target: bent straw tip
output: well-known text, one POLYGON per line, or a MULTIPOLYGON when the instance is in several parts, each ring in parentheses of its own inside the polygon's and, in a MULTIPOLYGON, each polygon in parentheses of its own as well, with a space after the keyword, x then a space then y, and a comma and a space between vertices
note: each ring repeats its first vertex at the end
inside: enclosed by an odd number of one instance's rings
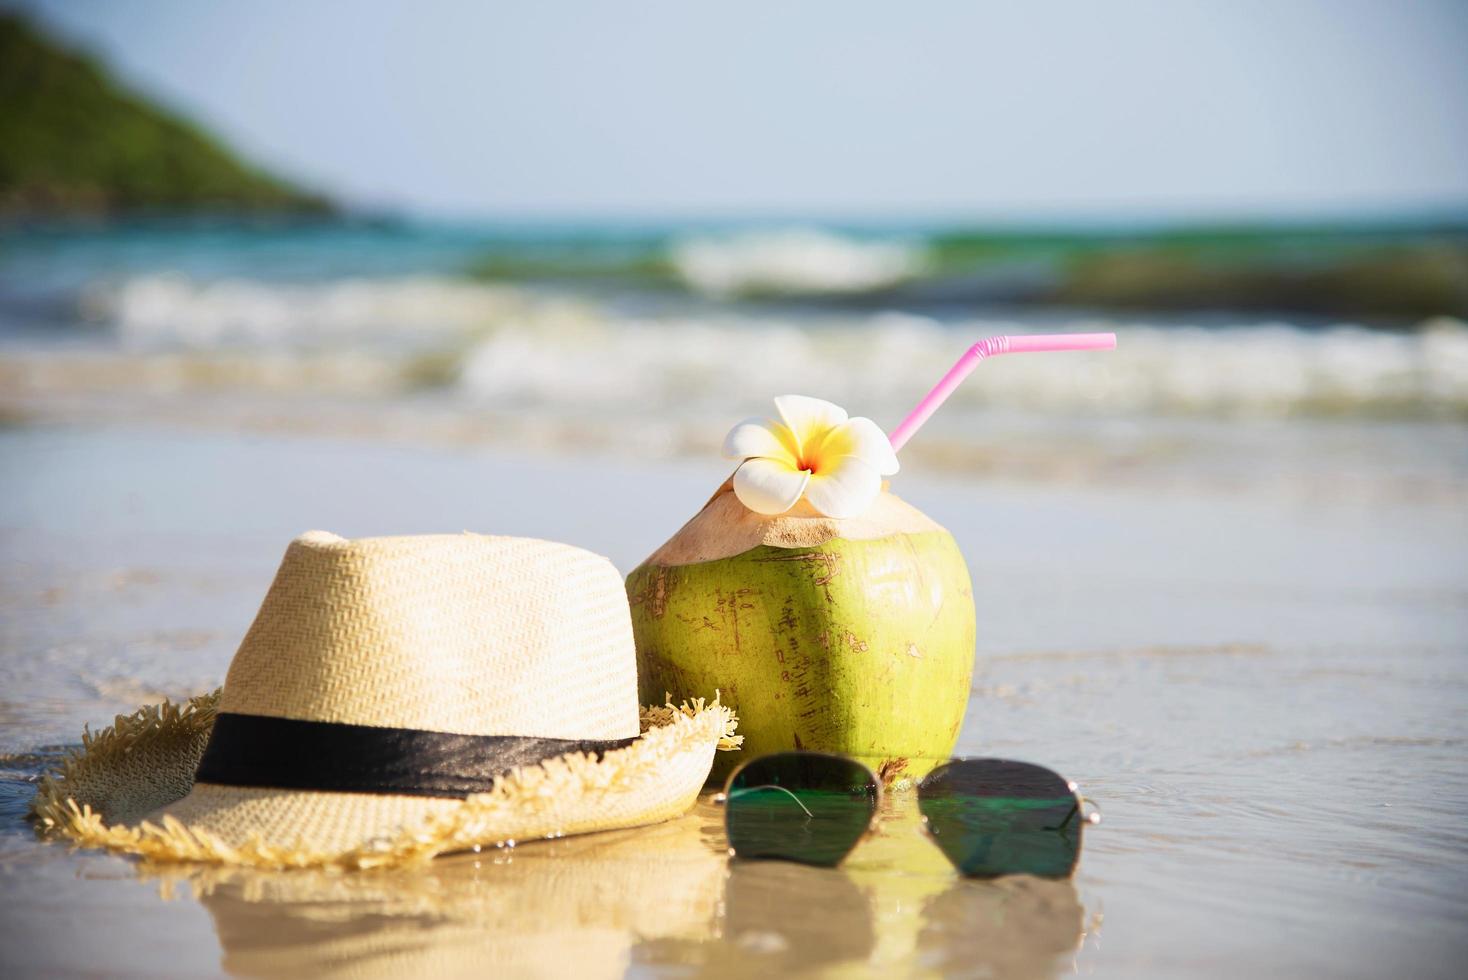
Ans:
POLYGON ((970 349, 891 433, 890 441, 894 451, 900 450, 912 435, 937 409, 968 374, 984 359, 991 356, 1010 353, 1108 350, 1116 347, 1116 335, 1110 332, 1100 333, 996 336, 977 342, 970 349))

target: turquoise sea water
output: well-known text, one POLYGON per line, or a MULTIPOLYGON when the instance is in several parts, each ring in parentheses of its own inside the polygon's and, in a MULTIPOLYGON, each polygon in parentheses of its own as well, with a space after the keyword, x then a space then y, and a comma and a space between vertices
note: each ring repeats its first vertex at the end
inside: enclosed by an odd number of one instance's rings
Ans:
POLYGON ((1320 280, 1314 298, 1283 292, 1272 307, 1265 296, 1249 294, 1245 279, 1225 279, 1192 302, 1163 292, 1150 266, 1133 267, 1129 274, 1151 288, 1156 309, 1317 313, 1401 324, 1433 313, 1463 316, 1462 263, 1468 244, 1468 215, 1445 213, 1420 217, 1330 224, 1176 226, 1114 223, 979 227, 942 221, 873 223, 762 219, 667 222, 605 221, 437 221, 398 219, 141 219, 92 225, 77 222, 0 225, 0 260, 7 275, 6 292, 71 285, 98 274, 140 273, 166 268, 204 278, 233 275, 292 280, 335 277, 469 272, 490 279, 654 285, 724 296, 868 297, 872 305, 935 307, 992 304, 1038 305, 1068 295, 1049 290, 1085 271, 1096 272, 1096 260, 1170 258, 1216 274, 1244 271, 1306 277, 1344 264, 1398 260, 1420 288, 1444 274, 1457 287, 1407 305, 1406 282, 1377 281, 1376 287, 1394 286, 1397 303, 1371 303, 1365 291, 1333 296, 1338 285, 1320 280))
POLYGON ((1116 255, 1138 247, 1260 258, 1273 269, 1383 248, 1452 247, 1455 232, 1389 229, 1274 234, 975 233, 933 226, 846 229, 813 224, 693 226, 428 224, 352 222, 248 225, 200 221, 0 232, 0 413, 11 419, 142 419, 228 428, 410 434, 429 442, 495 442, 563 454, 593 448, 659 458, 710 453, 732 420, 770 411, 770 397, 788 392, 824 396, 891 429, 972 342, 998 333, 1115 330, 1120 348, 1109 354, 1011 357, 991 362, 960 389, 904 455, 937 471, 1072 480, 1126 480, 1146 471, 1191 483, 1266 481, 1306 494, 1322 483, 1346 494, 1455 496, 1468 492, 1468 325, 1450 315, 1413 318, 1207 308, 1163 311, 1053 305, 1021 294, 1088 251, 1116 255))

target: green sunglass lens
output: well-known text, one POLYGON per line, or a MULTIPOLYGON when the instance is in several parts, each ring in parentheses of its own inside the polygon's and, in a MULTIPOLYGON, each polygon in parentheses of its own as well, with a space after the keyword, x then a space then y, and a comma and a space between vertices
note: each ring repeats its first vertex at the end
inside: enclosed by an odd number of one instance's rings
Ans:
POLYGON ((765 756, 751 761, 734 774, 725 793, 726 826, 729 845, 738 858, 775 858, 822 866, 836 866, 869 828, 877 806, 878 784, 869 769, 855 761, 836 756, 807 752, 790 752, 765 756))
POLYGON ((988 759, 952 761, 932 771, 919 785, 919 805, 930 833, 942 851, 964 875, 984 878, 1023 873, 1049 878, 1066 878, 1072 873, 1079 857, 1084 823, 1080 801, 1072 785, 1051 770, 1027 763, 988 759))

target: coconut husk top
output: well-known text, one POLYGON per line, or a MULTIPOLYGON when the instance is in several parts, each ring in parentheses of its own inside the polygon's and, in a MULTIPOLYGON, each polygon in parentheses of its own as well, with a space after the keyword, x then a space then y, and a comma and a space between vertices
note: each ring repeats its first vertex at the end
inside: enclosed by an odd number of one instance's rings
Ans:
POLYGON ((649 565, 674 566, 716 560, 737 555, 759 546, 791 548, 815 548, 832 539, 869 540, 898 534, 942 531, 942 526, 888 490, 886 484, 871 506, 858 517, 839 519, 823 515, 803 498, 790 510, 780 515, 763 515, 746 508, 734 494, 731 479, 725 482, 698 513, 646 560, 649 565))

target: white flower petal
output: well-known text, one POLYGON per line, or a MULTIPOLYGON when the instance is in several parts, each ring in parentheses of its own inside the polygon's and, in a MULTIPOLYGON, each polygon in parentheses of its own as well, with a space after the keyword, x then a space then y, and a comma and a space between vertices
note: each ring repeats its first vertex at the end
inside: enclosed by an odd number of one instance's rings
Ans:
POLYGON ((737 424, 727 435, 722 448, 723 457, 734 459, 744 459, 754 457, 770 458, 786 462, 794 469, 797 461, 790 443, 792 438, 787 428, 782 424, 772 420, 755 417, 747 419, 737 424))
POLYGON ((821 445, 817 454, 823 459, 851 456, 870 464, 882 477, 898 473, 899 465, 896 455, 886 434, 872 420, 862 417, 857 417, 832 430, 821 445))
POLYGON ((873 466, 853 456, 847 456, 838 460, 835 466, 812 476, 804 490, 806 499, 821 513, 834 518, 849 518, 859 516, 873 503, 881 489, 881 476, 873 466))
POLYGON ((813 397, 797 395, 787 395, 774 398, 777 410, 786 425, 795 436, 797 452, 803 452, 824 437, 826 432, 846 422, 848 418, 846 411, 833 403, 813 397))
POLYGON ((808 472, 797 470, 781 460, 760 458, 752 458, 745 461, 734 474, 733 488, 739 500, 752 511, 768 515, 785 513, 799 500, 811 478, 808 472))

